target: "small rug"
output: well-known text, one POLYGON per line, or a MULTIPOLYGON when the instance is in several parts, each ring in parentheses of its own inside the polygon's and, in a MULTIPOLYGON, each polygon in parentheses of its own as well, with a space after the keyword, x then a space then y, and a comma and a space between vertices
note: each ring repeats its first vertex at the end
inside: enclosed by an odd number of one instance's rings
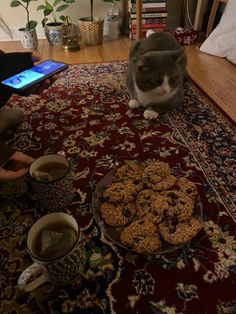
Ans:
POLYGON ((0 313, 84 313, 91 314, 110 313, 125 314, 188 313, 195 314, 236 313, 236 240, 235 236, 236 224, 236 129, 232 121, 188 78, 185 83, 185 96, 183 105, 170 112, 160 115, 157 120, 151 121, 143 119, 143 109, 130 109, 127 105, 129 97, 125 82, 126 61, 116 62, 73 65, 64 73, 52 87, 39 96, 22 97, 13 96, 9 105, 23 108, 26 117, 19 126, 6 132, 0 140, 35 157, 48 153, 64 152, 73 164, 74 185, 77 191, 72 204, 66 211, 76 218, 85 235, 89 246, 100 248, 106 261, 102 267, 93 269, 87 267, 82 278, 65 287, 54 287, 48 282, 30 293, 23 293, 17 286, 17 281, 22 271, 32 263, 26 249, 26 234, 32 224, 46 212, 40 208, 26 178, 17 182, 0 185, 0 268, 0 313), (190 243, 182 248, 161 256, 145 258, 121 248, 106 238, 94 220, 91 202, 95 186, 110 169, 126 160, 161 160, 169 163, 176 173, 187 177, 196 183, 202 204, 204 224, 204 230, 190 243))

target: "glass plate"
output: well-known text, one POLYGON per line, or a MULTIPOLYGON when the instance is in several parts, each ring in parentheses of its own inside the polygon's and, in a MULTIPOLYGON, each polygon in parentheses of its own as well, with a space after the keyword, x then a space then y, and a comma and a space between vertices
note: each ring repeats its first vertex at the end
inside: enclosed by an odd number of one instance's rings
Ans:
MULTIPOLYGON (((114 227, 107 225, 101 216, 100 209, 101 202, 100 200, 106 187, 117 180, 114 178, 115 168, 106 174, 98 183, 94 192, 92 202, 93 214, 96 222, 106 237, 114 243, 119 246, 132 252, 132 249, 124 245, 120 241, 120 235, 125 226, 119 227, 114 227)), ((170 252, 182 247, 188 243, 188 241, 180 245, 172 245, 162 240, 161 244, 161 248, 151 254, 154 255, 158 255, 170 252)), ((198 195, 194 211, 193 216, 198 219, 202 221, 202 203, 198 195)))

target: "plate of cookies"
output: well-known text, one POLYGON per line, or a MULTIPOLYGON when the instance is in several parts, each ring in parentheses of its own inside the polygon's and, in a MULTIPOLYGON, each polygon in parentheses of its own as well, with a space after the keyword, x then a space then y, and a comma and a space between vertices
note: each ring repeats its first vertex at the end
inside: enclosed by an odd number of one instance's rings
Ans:
POLYGON ((159 160, 144 162, 130 160, 125 162, 121 165, 109 171, 97 184, 93 197, 93 212, 95 220, 105 235, 116 244, 135 253, 160 255, 175 250, 188 243, 198 234, 203 227, 202 214, 202 204, 195 183, 185 177, 175 176, 168 163, 159 160))

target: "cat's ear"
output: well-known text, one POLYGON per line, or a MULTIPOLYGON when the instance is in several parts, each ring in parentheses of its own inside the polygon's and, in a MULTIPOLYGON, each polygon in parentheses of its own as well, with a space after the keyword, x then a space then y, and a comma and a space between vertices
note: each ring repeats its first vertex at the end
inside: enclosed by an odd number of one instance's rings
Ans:
POLYGON ((135 61, 134 59, 135 66, 138 71, 144 72, 149 71, 149 65, 147 61, 145 60, 144 56, 141 55, 137 53, 135 56, 135 61))
POLYGON ((149 65, 145 58, 143 58, 145 57, 141 55, 137 53, 136 53, 133 59, 133 61, 135 64, 137 68, 141 69, 148 68, 149 66, 149 65))
POLYGON ((185 47, 180 47, 180 48, 174 51, 173 53, 173 57, 176 62, 176 63, 181 64, 187 63, 186 62, 186 54, 185 47))

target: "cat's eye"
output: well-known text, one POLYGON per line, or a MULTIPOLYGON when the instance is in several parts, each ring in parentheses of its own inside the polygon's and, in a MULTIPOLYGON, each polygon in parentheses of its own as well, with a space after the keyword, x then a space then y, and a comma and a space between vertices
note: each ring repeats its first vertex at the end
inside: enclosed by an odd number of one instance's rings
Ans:
POLYGON ((156 79, 155 82, 157 85, 161 85, 162 84, 162 80, 160 79, 156 79))
POLYGON ((142 65, 143 66, 138 66, 138 71, 142 72, 144 70, 144 66, 142 65))
POLYGON ((139 66, 138 67, 138 71, 142 72, 149 71, 149 68, 145 65, 141 65, 139 66))
POLYGON ((175 75, 174 77, 169 78, 169 84, 173 85, 174 84, 178 83, 178 79, 175 75))

